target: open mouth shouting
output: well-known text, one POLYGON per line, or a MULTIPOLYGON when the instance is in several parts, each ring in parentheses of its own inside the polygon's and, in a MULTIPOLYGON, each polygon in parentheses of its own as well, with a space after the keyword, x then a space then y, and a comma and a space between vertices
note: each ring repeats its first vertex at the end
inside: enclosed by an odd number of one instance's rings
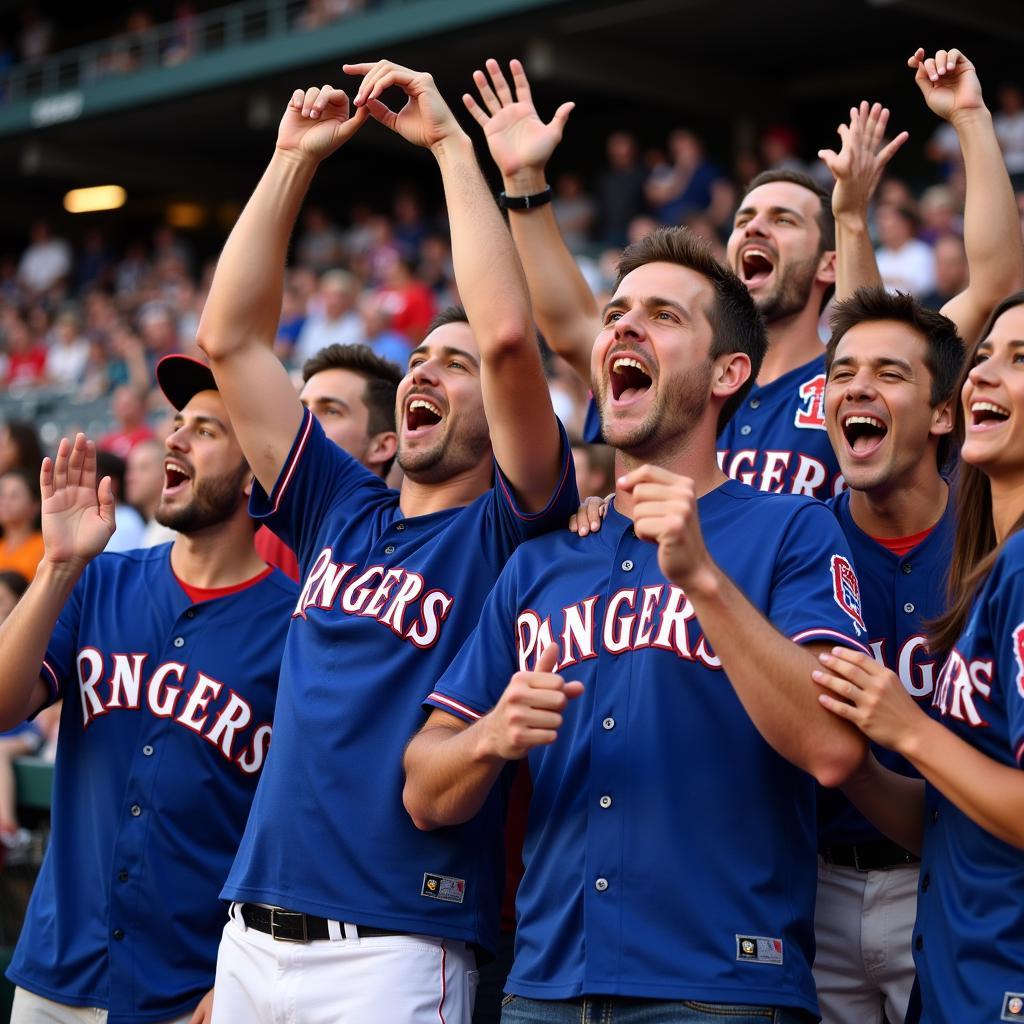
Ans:
POLYGON ((192 477, 190 469, 183 463, 177 460, 168 458, 164 463, 165 479, 162 496, 166 497, 179 493, 188 487, 192 477))
POLYGON ((977 400, 971 403, 970 411, 971 417, 969 429, 973 431, 982 431, 995 429, 1008 420, 1010 416, 1009 410, 988 400, 977 400))
POLYGON ((775 270, 776 258, 769 248, 759 244, 746 246, 740 253, 738 271, 741 279, 748 289, 756 288, 765 283, 775 270))
POLYGON ((644 397, 650 390, 653 380, 653 374, 636 355, 619 353, 611 358, 609 368, 609 382, 611 396, 615 405, 628 405, 644 397))
POLYGON ((444 412, 439 402, 422 394, 413 394, 408 397, 405 404, 405 431, 408 436, 416 437, 425 435, 433 428, 440 424, 444 418, 444 412))
POLYGON ((870 457, 880 448, 888 432, 888 427, 879 417, 866 413, 850 413, 842 420, 842 431, 849 451, 855 458, 862 459, 870 457))

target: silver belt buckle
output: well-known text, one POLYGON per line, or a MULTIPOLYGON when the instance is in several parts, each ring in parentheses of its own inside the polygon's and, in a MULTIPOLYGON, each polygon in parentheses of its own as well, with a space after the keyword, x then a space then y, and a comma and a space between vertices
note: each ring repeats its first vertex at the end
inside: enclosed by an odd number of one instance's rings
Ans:
POLYGON ((304 943, 309 942, 307 928, 306 915, 298 912, 291 912, 278 908, 271 908, 271 917, 270 922, 272 939, 279 941, 297 943, 304 943), (278 933, 277 928, 287 926, 285 921, 278 922, 279 915, 286 915, 293 918, 297 917, 301 920, 302 930, 302 937, 294 937, 290 935, 283 935, 278 933))

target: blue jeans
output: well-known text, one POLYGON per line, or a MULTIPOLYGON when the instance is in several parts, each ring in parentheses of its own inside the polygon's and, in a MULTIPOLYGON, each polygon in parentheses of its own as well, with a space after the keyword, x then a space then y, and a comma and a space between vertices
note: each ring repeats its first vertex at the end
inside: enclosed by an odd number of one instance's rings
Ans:
POLYGON ((715 1003, 688 1000, 678 1001, 664 1001, 614 997, 584 998, 560 1001, 544 1001, 509 995, 503 1004, 501 1024, 810 1024, 818 1020, 802 1009, 715 1003))

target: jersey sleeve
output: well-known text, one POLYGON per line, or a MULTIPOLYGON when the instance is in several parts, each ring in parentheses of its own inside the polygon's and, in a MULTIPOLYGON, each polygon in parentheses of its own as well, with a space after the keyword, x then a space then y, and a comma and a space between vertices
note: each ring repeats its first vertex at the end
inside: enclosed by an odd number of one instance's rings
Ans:
POLYGON ((778 547, 768 617, 777 629, 796 643, 803 644, 821 642, 850 647, 869 655, 859 584, 846 540, 832 512, 824 504, 814 501, 802 505, 786 524, 778 547))
POLYGON ((64 697, 66 689, 69 685, 73 688, 75 676, 79 634, 84 596, 94 570, 91 563, 76 584, 63 608, 52 633, 40 672, 40 677, 47 687, 48 695, 46 702, 34 711, 32 717, 64 697))
POLYGON ((249 508, 252 517, 264 523, 296 553, 300 564, 304 564, 310 548, 320 533, 325 517, 334 512, 358 514, 364 511, 367 503, 389 492, 387 486, 340 447, 329 440, 309 410, 305 410, 295 439, 277 480, 269 496, 255 480, 249 508))
POLYGON ((1024 565, 1017 565, 1012 572, 1002 574, 997 586, 988 591, 996 597, 991 603, 989 611, 995 659, 994 677, 1001 682, 1005 694, 1008 732, 1011 750, 1018 765, 1024 768, 1024 565))
POLYGON ((570 516, 579 509, 579 497, 571 448, 566 432, 559 420, 558 422, 561 446, 561 463, 558 478, 546 507, 537 512, 526 512, 520 507, 511 483, 496 463, 492 502, 492 520, 485 529, 484 543, 493 538, 500 538, 506 547, 505 558, 522 542, 553 530, 567 528, 570 516))
POLYGON ((470 723, 480 718, 494 707, 518 666, 515 645, 517 558, 513 558, 506 566, 484 604, 478 624, 424 702, 426 710, 437 708, 470 723))

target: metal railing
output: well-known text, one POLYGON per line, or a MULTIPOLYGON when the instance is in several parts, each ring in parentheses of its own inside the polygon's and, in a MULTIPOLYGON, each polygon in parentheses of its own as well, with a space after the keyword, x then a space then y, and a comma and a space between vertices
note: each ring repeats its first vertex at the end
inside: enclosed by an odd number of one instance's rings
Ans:
POLYGON ((182 66, 195 59, 285 36, 305 34, 371 9, 408 7, 424 0, 348 0, 331 4, 331 0, 247 0, 230 6, 135 31, 127 32, 13 67, 0 74, 0 106, 71 93, 106 79, 123 78, 141 71, 182 66))

